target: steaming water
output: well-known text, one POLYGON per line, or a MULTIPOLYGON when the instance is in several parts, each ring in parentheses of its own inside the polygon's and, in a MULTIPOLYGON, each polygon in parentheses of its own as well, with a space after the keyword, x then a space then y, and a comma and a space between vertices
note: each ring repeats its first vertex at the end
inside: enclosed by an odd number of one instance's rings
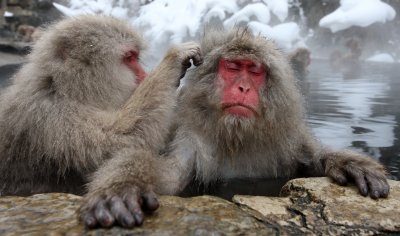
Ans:
POLYGON ((368 154, 385 165, 390 173, 392 179, 400 179, 400 130, 399 126, 400 118, 400 64, 374 63, 363 63, 359 65, 342 65, 346 68, 338 69, 332 69, 327 61, 313 61, 310 70, 310 74, 302 82, 303 92, 306 98, 308 113, 308 122, 314 133, 323 143, 334 148, 347 148, 368 154))
MULTIPOLYGON (((308 123, 317 138, 327 145, 333 148, 348 148, 368 154, 386 166, 391 175, 390 178, 398 180, 400 179, 400 65, 394 64, 365 63, 358 65, 345 65, 340 69, 332 69, 327 61, 313 61, 310 67, 310 72, 307 77, 299 81, 306 100, 306 105, 308 112, 308 123)), ((187 190, 184 196, 195 195, 200 191, 230 199, 233 194, 278 195, 281 187, 287 180, 253 180, 234 180, 214 186, 206 190, 196 186, 187 190)), ((16 68, 16 66, 0 67, 0 87, 4 87, 7 82, 7 79, 16 68)))

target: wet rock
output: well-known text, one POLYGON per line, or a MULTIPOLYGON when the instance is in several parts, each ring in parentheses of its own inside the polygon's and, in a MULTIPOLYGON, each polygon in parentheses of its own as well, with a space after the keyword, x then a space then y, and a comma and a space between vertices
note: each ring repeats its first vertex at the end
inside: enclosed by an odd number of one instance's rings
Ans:
POLYGON ((288 198, 279 198, 244 196, 235 196, 233 201, 237 203, 247 212, 259 219, 269 224, 273 225, 281 232, 292 234, 305 233, 326 235, 324 234, 342 234, 346 235, 351 234, 380 234, 400 232, 400 191, 400 182, 396 181, 389 181, 391 188, 390 196, 386 199, 381 199, 375 200, 368 197, 361 196, 355 186, 343 187, 331 182, 328 178, 307 178, 303 179, 297 179, 290 181, 282 188, 282 194, 288 198))
POLYGON ((234 235, 255 234, 267 235, 276 233, 275 229, 266 227, 263 223, 238 208, 235 204, 216 197, 204 196, 189 198, 184 198, 165 196, 160 197, 161 207, 153 214, 147 216, 143 225, 131 230, 123 229, 119 227, 115 227, 108 229, 87 230, 77 220, 76 210, 78 209, 81 198, 75 195, 67 194, 54 193, 52 194, 40 194, 25 198, 21 197, 4 197, 0 198, 0 235, 10 234, 15 235, 27 234, 32 235, 42 235, 46 232, 50 232, 55 235, 80 235, 84 234, 95 235, 147 234, 178 235, 215 235, 230 234, 234 235))
POLYGON ((33 195, 29 197, 0 197, 0 235, 20 235, 24 234, 35 235, 49 234, 54 235, 201 235, 364 235, 396 233, 400 232, 399 204, 400 198, 400 182, 390 180, 391 192, 389 198, 376 200, 360 196, 355 187, 341 187, 333 183, 328 178, 308 178, 289 181, 284 187, 282 192, 286 197, 237 196, 233 198, 234 203, 213 196, 203 196, 188 198, 165 196, 160 197, 161 208, 147 216, 143 225, 130 230, 117 227, 106 229, 87 230, 78 220, 76 212, 82 198, 74 195, 57 193, 33 195))

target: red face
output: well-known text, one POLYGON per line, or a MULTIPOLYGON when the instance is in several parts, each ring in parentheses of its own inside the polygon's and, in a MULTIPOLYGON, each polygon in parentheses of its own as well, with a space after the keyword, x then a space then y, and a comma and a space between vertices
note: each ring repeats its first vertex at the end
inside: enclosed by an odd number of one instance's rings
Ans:
POLYGON ((138 79, 139 83, 143 81, 146 78, 147 74, 139 63, 139 59, 138 61, 139 56, 139 52, 137 51, 128 51, 130 52, 126 53, 123 59, 123 62, 134 72, 138 79))
POLYGON ((224 113, 236 116, 248 118, 255 116, 257 110, 260 102, 259 93, 260 88, 264 86, 266 78, 266 71, 265 66, 260 63, 249 60, 240 59, 234 60, 221 59, 219 62, 218 71, 218 79, 222 81, 223 87, 223 93, 221 107, 224 113))

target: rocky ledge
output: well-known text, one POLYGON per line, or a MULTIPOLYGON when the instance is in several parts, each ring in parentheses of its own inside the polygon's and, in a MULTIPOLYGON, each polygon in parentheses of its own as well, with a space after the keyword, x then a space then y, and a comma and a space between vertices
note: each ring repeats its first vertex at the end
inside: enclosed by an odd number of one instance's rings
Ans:
POLYGON ((79 206, 81 198, 75 195, 55 193, 49 194, 39 194, 28 197, 0 197, 0 235, 41 235, 45 234, 56 235, 133 235, 137 234, 176 235, 322 235, 366 235, 400 233, 400 181, 390 181, 391 193, 387 199, 374 200, 367 197, 360 196, 355 187, 341 187, 333 183, 328 178, 308 178, 289 181, 282 189, 282 194, 286 197, 234 196, 233 203, 216 197, 208 196, 203 196, 188 198, 165 196, 160 197, 161 207, 155 213, 148 215, 142 226, 129 230, 116 227, 109 229, 86 230, 77 220, 76 210, 79 206))

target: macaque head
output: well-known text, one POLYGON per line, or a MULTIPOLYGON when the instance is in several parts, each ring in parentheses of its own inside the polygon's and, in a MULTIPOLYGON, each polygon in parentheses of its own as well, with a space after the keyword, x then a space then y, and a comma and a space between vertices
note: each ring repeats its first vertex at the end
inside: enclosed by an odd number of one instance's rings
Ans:
POLYGON ((188 72, 179 99, 179 109, 183 112, 180 116, 194 129, 201 130, 210 134, 215 134, 215 139, 219 142, 236 143, 239 148, 241 142, 255 138, 265 138, 265 133, 281 132, 273 129, 284 129, 295 123, 292 119, 300 119, 303 115, 302 98, 295 83, 293 72, 287 58, 274 42, 260 35, 253 35, 248 28, 238 28, 229 30, 208 30, 200 44, 204 59, 203 64, 188 72))
POLYGON ((146 45, 140 34, 136 31, 126 22, 109 16, 93 15, 84 15, 73 17, 50 26, 42 35, 36 43, 30 56, 35 59, 36 66, 42 74, 38 77, 49 80, 44 84, 50 84, 56 92, 85 104, 90 103, 98 107, 106 108, 117 107, 123 104, 132 94, 141 81, 145 80, 146 74, 140 62, 140 56, 146 45))
POLYGON ((260 101, 259 93, 261 88, 263 88, 266 82, 266 69, 264 65, 259 62, 250 59, 236 58, 231 59, 221 58, 218 64, 217 81, 218 79, 217 85, 222 86, 221 107, 224 114, 245 118, 253 117, 258 113, 260 101))

